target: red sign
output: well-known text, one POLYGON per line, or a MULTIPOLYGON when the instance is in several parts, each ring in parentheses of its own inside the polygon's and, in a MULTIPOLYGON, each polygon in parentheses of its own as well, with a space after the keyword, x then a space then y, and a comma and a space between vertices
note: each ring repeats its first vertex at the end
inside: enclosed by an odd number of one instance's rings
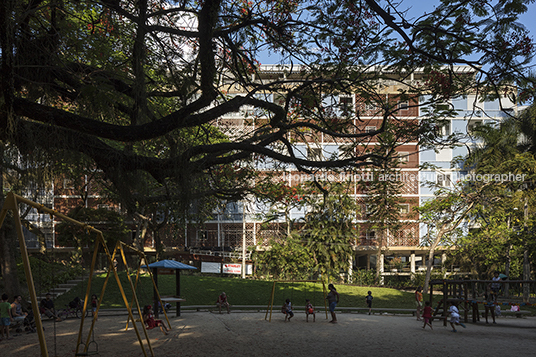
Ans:
POLYGON ((241 274, 241 264, 223 264, 223 273, 232 274, 241 274))

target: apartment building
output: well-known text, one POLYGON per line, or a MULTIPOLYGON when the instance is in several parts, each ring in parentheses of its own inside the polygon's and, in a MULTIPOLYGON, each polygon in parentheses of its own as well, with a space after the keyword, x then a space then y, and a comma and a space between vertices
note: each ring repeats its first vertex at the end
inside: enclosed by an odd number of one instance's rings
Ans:
MULTIPOLYGON (((471 133, 475 126, 486 123, 496 123, 508 116, 517 114, 519 108, 507 98, 485 101, 470 93, 439 104, 442 110, 451 110, 455 114, 447 118, 439 129, 445 138, 452 134, 457 134, 459 145, 452 147, 423 148, 415 141, 402 142, 397 149, 400 164, 395 179, 402 182, 400 206, 401 230, 395 234, 388 235, 383 256, 377 257, 377 232, 368 228, 367 218, 366 193, 360 188, 359 181, 368 180, 369 168, 358 171, 338 172, 323 171, 316 174, 320 180, 352 181, 354 190, 353 196, 363 209, 356 224, 360 226, 360 238, 353 246, 355 253, 352 268, 380 269, 384 275, 407 275, 423 270, 429 251, 423 242, 428 228, 420 222, 414 208, 433 197, 434 190, 428 183, 432 182, 440 186, 450 186, 459 179, 467 178, 467 173, 458 166, 452 166, 453 159, 467 155, 467 148, 478 144, 471 133), (435 169, 421 169, 424 165, 435 169), (388 263, 397 261, 397 265, 388 263)), ((244 240, 247 247, 265 248, 271 238, 285 236, 288 218, 297 223, 306 213, 307 207, 292 207, 287 213, 282 206, 280 215, 267 226, 262 219, 264 213, 273 208, 253 200, 229 203, 221 212, 215 212, 215 219, 207 222, 201 227, 188 227, 184 243, 195 255, 222 256, 221 250, 236 252, 239 258, 244 240)), ((358 94, 331 95, 323 99, 340 108, 352 108, 357 114, 353 125, 367 132, 377 130, 381 124, 377 108, 362 101, 358 94)), ((318 134, 308 139, 295 142, 295 153, 303 158, 324 159, 349 155, 344 140, 336 141, 326 135, 318 134)), ((215 125, 231 136, 254 130, 258 122, 262 123, 264 118, 254 107, 243 107, 241 111, 219 118, 215 125)), ((396 115, 403 120, 416 121, 426 120, 428 98, 425 96, 395 103, 398 109, 396 115)), ((300 172, 290 164, 278 167, 278 178, 292 187, 304 181, 312 179, 311 175, 300 172)), ((397 100, 399 91, 404 85, 399 77, 381 83, 379 94, 385 97, 386 102, 397 100)), ((256 75, 265 81, 290 78, 285 67, 264 65, 256 75)), ((425 80, 425 74, 417 72, 404 80, 413 84, 425 80)), ((224 88, 230 96, 247 94, 232 85, 224 88)), ((437 260, 433 264, 439 266, 447 248, 440 247, 436 251, 437 260)), ((460 73, 469 75, 473 72, 469 67, 459 66, 455 70, 460 73)), ((264 94, 264 98, 277 102, 277 94, 264 94)), ((264 163, 257 169, 271 171, 274 167, 264 163)), ((372 139, 369 145, 376 145, 372 139)))
MULTIPOLYGON (((388 235, 383 254, 378 258, 376 232, 370 228, 367 219, 366 194, 360 184, 370 179, 370 169, 366 167, 360 170, 316 171, 317 180, 348 181, 353 189, 352 196, 362 209, 356 222, 360 229, 360 238, 354 242, 353 268, 380 269, 384 275, 401 274, 406 276, 423 268, 429 249, 422 244, 427 232, 427 227, 420 222, 413 209, 433 196, 434 190, 427 185, 428 180, 442 186, 449 186, 468 173, 451 164, 455 157, 464 156, 471 145, 477 145, 471 134, 472 129, 477 125, 489 122, 498 122, 509 115, 517 114, 518 107, 507 98, 490 101, 482 101, 474 94, 470 93, 439 104, 454 112, 439 129, 445 138, 454 133, 460 136, 460 144, 454 147, 422 148, 416 140, 402 142, 396 147, 399 164, 394 180, 401 181, 400 213, 402 227, 397 234, 388 235), (421 169, 425 163, 436 169, 421 169), (388 264, 394 261, 400 264, 388 264)), ((243 248, 266 249, 271 238, 285 236, 287 231, 287 220, 298 222, 307 213, 307 206, 281 207, 256 200, 252 198, 238 202, 228 202, 213 214, 214 219, 200 224, 189 224, 183 231, 169 230, 164 234, 163 243, 170 255, 182 260, 216 262, 242 260, 243 248), (280 213, 268 225, 264 220, 264 213, 274 209, 280 213)), ((409 83, 414 84, 425 80, 425 74, 417 72, 405 79, 395 78, 383 81, 378 87, 378 94, 388 103, 396 105, 396 115, 401 120, 416 122, 426 120, 428 97, 412 97, 404 101, 398 101, 399 90, 409 83)), ((320 160, 360 154, 348 150, 348 143, 323 134, 306 134, 293 139, 295 154, 299 157, 320 160)), ((365 103, 359 95, 347 93, 343 95, 329 95, 323 99, 339 111, 350 107, 356 114, 353 126, 365 132, 375 132, 381 125, 378 108, 369 103, 365 103)), ((240 111, 220 117, 213 124, 230 137, 238 136, 250 132, 267 121, 262 112, 252 107, 244 106, 240 111)), ((81 199, 67 182, 56 182, 45 195, 46 204, 64 213, 81 199)), ((293 165, 279 165, 277 169, 277 179, 291 187, 312 179, 311 175, 298 171, 293 165)), ((274 65, 263 65, 255 75, 260 82, 299 76, 299 70, 289 75, 288 68, 274 65)), ((94 208, 105 205, 110 209, 121 209, 90 191, 84 204, 94 208)), ((51 242, 54 236, 54 223, 35 212, 29 219, 46 226, 51 242)), ((222 90, 230 96, 245 94, 239 86, 222 82, 222 90)), ((276 170, 273 162, 257 162, 259 172, 276 170)), ((276 103, 280 99, 275 93, 262 93, 263 98, 276 103)), ((154 248, 150 232, 145 242, 148 251, 154 248)), ((471 74, 471 68, 460 66, 455 71, 471 74)), ((368 145, 377 145, 377 141, 372 137, 368 145)), ((440 247, 437 252, 438 257, 445 253, 440 247)))

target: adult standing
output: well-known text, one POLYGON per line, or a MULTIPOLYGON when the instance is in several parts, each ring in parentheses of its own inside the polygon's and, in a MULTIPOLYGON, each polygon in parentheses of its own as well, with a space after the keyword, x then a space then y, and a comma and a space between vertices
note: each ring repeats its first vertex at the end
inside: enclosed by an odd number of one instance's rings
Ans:
POLYGON ((490 285, 491 294, 492 294, 494 302, 497 302, 497 300, 501 287, 501 285, 500 281, 501 281, 500 275, 498 271, 495 271, 493 276, 492 279, 493 282, 490 285))
POLYGON ((336 319, 335 309, 337 305, 339 302, 339 294, 333 284, 329 284, 328 286, 329 292, 326 298, 328 300, 330 313, 331 313, 332 319, 329 323, 337 323, 337 317, 336 319))
POLYGON ((416 316, 418 321, 421 321, 422 301, 423 300, 422 289, 420 286, 416 289, 415 294, 415 298, 416 312, 416 316))

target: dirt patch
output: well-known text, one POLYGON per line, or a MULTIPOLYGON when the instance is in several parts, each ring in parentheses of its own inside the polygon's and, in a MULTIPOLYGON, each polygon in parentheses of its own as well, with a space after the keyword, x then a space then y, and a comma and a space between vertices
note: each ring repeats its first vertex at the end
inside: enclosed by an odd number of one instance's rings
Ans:
MULTIPOLYGON (((339 356, 367 355, 372 356, 398 355, 439 356, 533 356, 536 349, 536 318, 530 317, 524 319, 504 317, 497 319, 497 325, 480 322, 476 324, 468 323, 466 330, 460 327, 456 333, 451 332, 450 326, 444 327, 441 321, 434 321, 434 330, 422 330, 422 323, 409 316, 370 315, 362 314, 338 314, 339 324, 328 323, 324 314, 318 312, 316 322, 305 323, 305 314, 298 314, 289 322, 283 322, 283 314, 273 312, 271 323, 266 321, 264 312, 233 312, 229 315, 205 312, 184 312, 181 317, 171 318, 172 330, 166 337, 158 328, 148 331, 154 355, 159 356, 313 356, 332 354, 339 356)), ((95 328, 95 338, 100 356, 143 356, 134 329, 125 330, 127 316, 100 316, 95 328)), ((69 319, 60 323, 44 322, 46 338, 49 356, 74 356, 80 320, 69 319)), ((0 341, 1 356, 40 356, 38 336, 34 333, 20 335, 9 341, 0 341)), ((90 325, 90 321, 86 320, 86 331, 90 325)))

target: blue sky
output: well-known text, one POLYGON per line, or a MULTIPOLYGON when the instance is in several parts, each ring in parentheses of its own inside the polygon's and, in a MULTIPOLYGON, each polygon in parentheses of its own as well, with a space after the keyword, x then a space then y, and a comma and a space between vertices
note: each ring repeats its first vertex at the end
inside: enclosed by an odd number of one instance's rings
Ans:
MULTIPOLYGON (((438 0, 402 0, 402 4, 400 5, 400 9, 404 9, 411 8, 408 13, 410 17, 418 17, 426 12, 429 13, 441 2, 438 0)), ((530 35, 534 42, 536 38, 536 4, 532 3, 528 4, 528 12, 521 17, 520 22, 527 27, 530 32, 530 35)), ((276 57, 268 57, 260 58, 261 64, 272 64, 278 62, 276 57)), ((536 60, 533 60, 534 65, 536 68, 536 60)))

